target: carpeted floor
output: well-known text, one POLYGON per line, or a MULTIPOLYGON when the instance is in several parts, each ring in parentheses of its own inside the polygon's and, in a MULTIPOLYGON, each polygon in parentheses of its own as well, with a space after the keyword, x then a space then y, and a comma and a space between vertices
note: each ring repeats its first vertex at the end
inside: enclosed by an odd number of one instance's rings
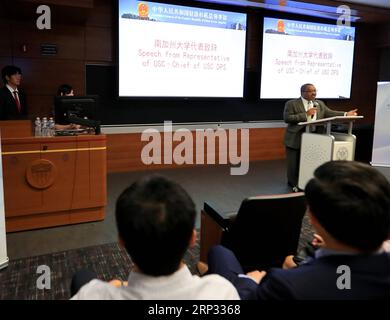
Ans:
MULTIPOLYGON (((68 299, 70 296, 70 282, 72 277, 75 272, 81 269, 87 269, 96 272, 98 278, 107 281, 115 278, 125 280, 127 278, 132 266, 131 260, 124 249, 119 247, 117 243, 109 243, 100 245, 25 258, 12 260, 7 268, 0 271, 0 300, 9 299, 44 300, 55 300, 68 299), (37 280, 42 274, 36 272, 39 265, 46 265, 50 267, 51 275, 51 286, 50 290, 45 289, 41 290, 37 288, 37 280)), ((199 260, 199 241, 194 248, 188 250, 184 259, 193 274, 197 273, 196 268, 196 264, 199 260)), ((298 250, 301 250, 312 237, 313 231, 308 220, 307 216, 304 216, 298 250)))
MULTIPOLYGON (((101 245, 95 246, 26 258, 17 259, 10 262, 8 267, 0 271, 0 300, 11 299, 42 300, 56 299, 54 300, 67 299, 70 297, 70 284, 73 274, 80 269, 86 269, 96 272, 98 278, 107 281, 115 278, 119 279, 126 280, 132 267, 132 262, 125 250, 115 243, 101 245), (37 288, 37 280, 43 273, 37 273, 37 268, 41 265, 46 265, 50 267, 51 277, 50 290, 46 289, 41 290, 37 288)), ((196 264, 199 259, 199 243, 195 247, 187 251, 184 259, 192 273, 196 272, 196 264)))
POLYGON ((129 271, 128 269, 131 265, 131 261, 125 251, 118 247, 116 243, 108 244, 66 251, 10 261, 9 266, 4 270, 0 272, 0 299, 68 299, 70 295, 70 283, 72 276, 77 270, 84 269, 88 269, 95 272, 101 277, 106 280, 114 278, 125 278, 129 271), (37 280, 41 274, 37 273, 37 268, 41 265, 46 265, 50 267, 51 275, 51 288, 42 290, 37 288, 37 280))

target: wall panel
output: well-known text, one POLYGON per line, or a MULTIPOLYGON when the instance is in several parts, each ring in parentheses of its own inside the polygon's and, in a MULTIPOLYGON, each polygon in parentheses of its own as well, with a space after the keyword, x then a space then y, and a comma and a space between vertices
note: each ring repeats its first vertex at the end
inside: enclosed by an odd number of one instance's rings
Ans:
MULTIPOLYGON (((16 1, 5 1, 6 5, 1 4, 0 8, 8 8, 7 14, 0 13, 0 26, 4 34, 0 39, 0 65, 14 63, 22 68, 24 76, 22 87, 27 93, 32 116, 49 113, 52 108, 52 98, 59 84, 68 83, 74 87, 77 94, 85 94, 86 79, 85 64, 94 62, 111 65, 116 64, 115 44, 116 40, 116 1, 105 0, 61 1, 49 1, 53 12, 52 30, 38 30, 35 25, 37 15, 34 10, 40 1, 16 1), (41 43, 57 43, 58 51, 57 56, 42 56, 40 52, 41 43), (21 52, 21 44, 27 44, 27 52, 21 52)), ((329 106, 336 109, 345 110, 356 107, 365 118, 361 123, 373 123, 375 110, 376 84, 378 79, 379 61, 379 48, 388 46, 390 42, 389 31, 390 27, 388 23, 371 22, 370 24, 361 23, 357 24, 357 33, 353 79, 352 96, 350 100, 340 101, 328 101, 329 106)), ((247 69, 250 73, 250 92, 251 104, 248 110, 238 108, 237 115, 245 113, 245 120, 281 119, 282 115, 279 111, 283 108, 284 102, 256 102, 258 87, 257 80, 260 60, 259 44, 261 40, 260 13, 251 9, 251 13, 248 17, 247 69), (265 111, 259 116, 253 115, 260 109, 265 111), (266 105, 273 103, 277 105, 266 105)), ((108 117, 112 114, 126 121, 127 112, 133 116, 136 109, 120 108, 113 110, 109 104, 108 117)), ((215 106, 205 107, 197 103, 199 114, 217 114, 215 106)), ((260 148, 250 151, 253 157, 265 157, 260 148)), ((155 112, 160 112, 159 105, 154 104, 155 112)), ((263 148, 272 148, 273 144, 264 144, 263 148)), ((225 110, 225 105, 220 103, 219 108, 225 110)), ((199 117, 194 120, 207 121, 199 117)), ((258 141, 259 145, 265 141, 258 141)), ((140 105, 139 110, 145 106, 140 105)))
POLYGON ((0 37, 0 56, 10 56, 12 55, 11 42, 11 33, 10 24, 9 26, 10 21, 8 20, 1 20, 0 18, 0 30, 2 30, 2 34, 0 37))
POLYGON ((30 111, 30 117, 49 115, 52 111, 53 105, 53 98, 60 84, 67 83, 73 86, 75 93, 81 95, 85 94, 85 63, 93 61, 97 61, 111 64, 114 58, 113 51, 113 32, 112 27, 114 2, 109 0, 55 1, 46 1, 52 12, 52 30, 38 30, 36 26, 36 8, 42 1, 30 1, 6 2, 2 8, 8 13, 4 16, 0 14, 0 27, 3 32, 0 38, 0 68, 7 64, 13 63, 21 68, 23 73, 22 89, 26 92, 30 111), (57 54, 53 56, 41 55, 41 44, 57 44, 57 54), (26 50, 21 49, 26 45, 26 50))
POLYGON ((108 28, 94 27, 86 27, 86 61, 98 61, 113 62, 113 51, 112 34, 112 30, 108 28))
POLYGON ((80 28, 79 26, 70 26, 54 24, 51 30, 38 30, 32 22, 21 22, 13 24, 13 49, 15 57, 22 58, 36 58, 48 60, 64 59, 77 60, 84 60, 85 42, 84 44, 85 32, 84 28, 80 28), (53 56, 45 55, 47 56, 41 54, 41 44, 53 44, 57 45, 57 54, 53 56), (23 52, 21 49, 24 44, 26 45, 27 52, 23 52))
MULTIPOLYGON (((93 8, 94 4, 94 0, 45 0, 44 3, 50 5, 55 5, 68 6, 86 8, 93 8)), ((43 1, 39 0, 22 0, 25 2, 36 3, 37 5, 41 5, 43 1)))
POLYGON ((58 85, 65 83, 69 83, 81 94, 83 94, 85 86, 85 81, 84 77, 85 71, 85 66, 83 60, 33 59, 25 59, 15 58, 13 62, 23 70, 24 82, 23 86, 26 92, 30 95, 55 95, 58 85))
MULTIPOLYGON (((143 170, 152 170, 170 168, 176 168, 186 166, 193 166, 197 164, 188 165, 164 164, 159 164, 145 165, 141 159, 141 154, 143 147, 149 142, 141 142, 141 133, 131 133, 127 134, 107 134, 107 158, 108 172, 119 172, 143 170)), ((285 154, 283 142, 285 128, 266 128, 264 129, 250 129, 249 160, 254 161, 281 159, 285 158, 285 154)), ((207 150, 205 146, 204 157, 206 163, 207 158, 207 150)), ((176 142, 173 146, 173 150, 177 144, 176 142)), ((241 148, 239 145, 238 149, 240 152, 241 148)), ((216 163, 219 163, 217 156, 216 163)), ((194 158, 196 153, 194 148, 194 158)), ((164 147, 162 145, 162 154, 164 147)), ((215 151, 218 152, 218 147, 215 151)))
POLYGON ((111 28, 114 25, 115 17, 113 16, 115 11, 115 1, 103 0, 94 0, 94 9, 89 11, 88 10, 86 25, 89 26, 95 26, 111 28))

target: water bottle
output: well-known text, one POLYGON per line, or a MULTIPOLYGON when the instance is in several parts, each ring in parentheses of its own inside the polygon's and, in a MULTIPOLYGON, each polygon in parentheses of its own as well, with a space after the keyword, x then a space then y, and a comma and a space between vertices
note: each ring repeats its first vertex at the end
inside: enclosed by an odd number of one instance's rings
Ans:
POLYGON ((48 118, 44 117, 42 123, 41 135, 45 137, 48 136, 48 124, 47 119, 48 118))
POLYGON ((34 129, 34 135, 36 136, 40 136, 42 135, 41 126, 41 122, 40 117, 37 117, 34 123, 35 124, 34 129))
POLYGON ((48 125, 49 136, 54 136, 55 134, 55 123, 52 116, 51 118, 50 116, 49 120, 48 125))

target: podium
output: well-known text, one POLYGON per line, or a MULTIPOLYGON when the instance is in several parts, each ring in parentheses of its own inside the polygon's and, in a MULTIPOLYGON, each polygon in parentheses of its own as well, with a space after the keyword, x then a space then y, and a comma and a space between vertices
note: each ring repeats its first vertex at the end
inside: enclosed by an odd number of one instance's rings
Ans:
POLYGON ((306 126, 306 131, 302 134, 300 160, 298 187, 303 190, 308 182, 313 176, 315 169, 324 163, 333 160, 346 160, 353 161, 355 155, 356 137, 352 134, 353 122, 358 119, 362 119, 364 116, 336 116, 334 117, 326 118, 317 120, 297 123, 299 125, 306 126), (331 125, 337 123, 348 123, 348 133, 341 133, 331 132, 331 125), (316 127, 325 127, 322 133, 314 132, 316 127))

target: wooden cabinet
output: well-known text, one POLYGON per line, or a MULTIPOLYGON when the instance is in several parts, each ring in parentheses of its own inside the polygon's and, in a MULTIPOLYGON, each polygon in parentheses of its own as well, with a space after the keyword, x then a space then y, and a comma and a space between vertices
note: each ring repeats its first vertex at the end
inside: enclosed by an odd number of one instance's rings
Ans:
POLYGON ((70 224, 90 221, 103 220, 105 216, 106 196, 106 135, 82 135, 69 137, 44 137, 10 138, 2 139, 3 178, 6 225, 7 232, 70 224))

